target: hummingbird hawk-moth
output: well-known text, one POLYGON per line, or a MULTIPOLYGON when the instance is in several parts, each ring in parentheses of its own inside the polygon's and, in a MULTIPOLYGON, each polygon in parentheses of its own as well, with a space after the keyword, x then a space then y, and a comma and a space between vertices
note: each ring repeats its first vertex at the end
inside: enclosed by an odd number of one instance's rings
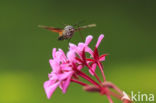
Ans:
POLYGON ((85 29, 85 28, 94 27, 97 25, 95 24, 90 24, 88 25, 82 26, 75 28, 74 26, 70 25, 65 26, 64 29, 60 28, 51 27, 47 26, 39 25, 39 27, 49 30, 53 32, 55 32, 59 34, 58 40, 62 40, 71 39, 75 32, 85 29))

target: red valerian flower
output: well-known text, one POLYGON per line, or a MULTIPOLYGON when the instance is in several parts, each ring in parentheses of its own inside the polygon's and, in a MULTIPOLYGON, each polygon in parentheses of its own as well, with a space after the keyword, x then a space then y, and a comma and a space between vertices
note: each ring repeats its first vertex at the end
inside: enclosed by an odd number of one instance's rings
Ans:
POLYGON ((69 60, 61 49, 59 49, 56 53, 56 49, 54 47, 53 52, 53 59, 50 59, 49 62, 52 68, 52 72, 49 75, 49 80, 44 83, 44 88, 48 98, 50 98, 53 93, 58 86, 62 89, 63 93, 65 93, 68 86, 69 86, 71 78, 74 72, 72 69, 71 62, 70 64, 69 60))
POLYGON ((94 49, 93 51, 89 46, 89 45, 93 38, 91 35, 87 36, 85 42, 78 43, 78 45, 77 45, 70 43, 69 44, 69 50, 66 55, 61 49, 56 50, 56 48, 54 48, 52 53, 53 59, 50 59, 49 62, 52 69, 52 71, 49 75, 49 80, 44 83, 44 87, 48 100, 52 95, 55 90, 59 86, 63 93, 66 93, 68 87, 71 81, 72 82, 79 84, 84 87, 84 90, 90 92, 98 92, 102 95, 106 95, 110 103, 113 103, 113 99, 112 101, 111 96, 113 96, 119 99, 124 103, 131 102, 129 99, 125 98, 124 93, 116 86, 113 83, 106 81, 105 75, 103 70, 103 66, 101 62, 105 60, 106 54, 99 55, 98 50, 98 48, 104 36, 105 35, 101 34, 98 39, 94 49), (95 70, 97 67, 99 68, 101 72, 103 77, 103 81, 102 82, 97 74, 96 74, 95 70), (92 76, 93 77, 95 77, 97 81, 96 81, 93 79, 88 75, 81 70, 85 67, 87 67, 89 72, 92 76), (87 84, 79 80, 80 77, 84 79, 90 83, 88 84, 87 84), (110 89, 114 89, 117 93, 112 92, 110 89), (87 52, 89 55, 89 57, 87 56, 86 55, 87 52))

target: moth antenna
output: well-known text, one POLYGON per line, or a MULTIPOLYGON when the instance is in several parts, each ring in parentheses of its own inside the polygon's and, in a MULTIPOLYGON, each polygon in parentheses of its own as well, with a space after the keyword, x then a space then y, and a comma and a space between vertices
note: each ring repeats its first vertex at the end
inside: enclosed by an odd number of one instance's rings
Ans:
POLYGON ((91 24, 83 26, 79 27, 81 28, 85 28, 83 29, 90 27, 96 27, 96 24, 91 24))
POLYGON ((49 26, 39 25, 37 26, 40 28, 47 28, 49 26))

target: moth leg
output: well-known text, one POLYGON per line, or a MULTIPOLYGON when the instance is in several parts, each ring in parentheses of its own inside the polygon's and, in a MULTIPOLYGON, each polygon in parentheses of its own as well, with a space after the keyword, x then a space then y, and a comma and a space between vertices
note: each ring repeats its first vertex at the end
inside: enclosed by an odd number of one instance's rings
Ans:
POLYGON ((83 35, 82 34, 79 28, 78 27, 79 34, 82 40, 84 41, 83 35))

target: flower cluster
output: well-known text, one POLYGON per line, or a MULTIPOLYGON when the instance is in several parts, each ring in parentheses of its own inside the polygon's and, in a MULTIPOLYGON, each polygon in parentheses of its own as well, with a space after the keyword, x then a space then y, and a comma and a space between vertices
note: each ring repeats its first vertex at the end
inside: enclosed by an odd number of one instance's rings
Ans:
POLYGON ((84 43, 82 42, 77 45, 70 43, 69 44, 69 50, 66 55, 61 49, 56 50, 56 48, 53 49, 52 53, 53 59, 50 59, 49 62, 52 69, 52 72, 47 76, 49 76, 49 80, 44 83, 44 87, 48 100, 52 95, 53 93, 56 89, 58 86, 62 91, 64 93, 66 93, 66 91, 71 81, 72 82, 79 84, 85 88, 83 89, 89 92, 98 92, 103 95, 106 95, 110 103, 114 103, 113 102, 110 96, 110 95, 114 96, 119 99, 121 99, 123 95, 122 91, 120 89, 110 82, 107 82, 104 74, 103 67, 102 63, 101 62, 105 60, 106 54, 99 55, 98 50, 98 48, 104 36, 105 35, 101 34, 98 39, 94 49, 93 51, 89 46, 89 45, 93 38, 91 35, 87 36, 85 41, 84 43), (83 67, 87 67, 89 72, 92 76, 96 78, 96 81, 82 71, 82 69, 87 69, 83 67), (102 82, 100 79, 96 73, 96 71, 95 73, 97 66, 100 70, 103 78, 102 82), (80 77, 83 78, 89 82, 91 84, 87 84, 79 80, 80 77), (112 88, 118 92, 120 94, 116 94, 109 90, 111 88, 112 88), (85 53, 89 54, 89 57, 85 55, 87 54, 85 53))

